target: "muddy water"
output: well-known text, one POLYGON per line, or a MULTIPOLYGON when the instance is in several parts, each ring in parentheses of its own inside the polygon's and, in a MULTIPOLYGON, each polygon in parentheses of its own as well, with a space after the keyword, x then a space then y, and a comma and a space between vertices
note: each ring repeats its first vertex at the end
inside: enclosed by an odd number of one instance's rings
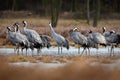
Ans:
MULTIPOLYGON (((66 55, 68 56, 72 56, 81 55, 79 54, 78 53, 78 48, 72 47, 72 45, 68 51, 66 48, 61 49, 63 50, 62 54, 58 54, 58 47, 50 47, 49 49, 45 48, 42 48, 40 54, 43 55, 55 55, 62 56, 66 55)), ((91 48, 90 51, 90 55, 100 55, 98 56, 102 55, 100 56, 105 55, 109 55, 108 49, 110 49, 110 47, 106 47, 108 48, 99 48, 98 50, 94 48, 91 48)), ((14 49, 12 48, 0 48, 0 53, 7 55, 15 54, 14 51, 14 49)), ((120 48, 115 48, 114 51, 114 52, 117 56, 120 52, 120 48)), ((28 52, 28 55, 31 55, 32 52, 29 48, 27 52, 28 52)), ((34 55, 37 55, 37 50, 36 49, 33 51, 34 55)), ((83 50, 83 48, 80 48, 80 54, 83 50)), ((23 54, 25 54, 25 52, 27 51, 23 50, 23 54)), ((86 55, 86 51, 85 51, 83 55, 86 55)), ((20 51, 19 49, 20 53, 22 53, 21 50, 20 51)))

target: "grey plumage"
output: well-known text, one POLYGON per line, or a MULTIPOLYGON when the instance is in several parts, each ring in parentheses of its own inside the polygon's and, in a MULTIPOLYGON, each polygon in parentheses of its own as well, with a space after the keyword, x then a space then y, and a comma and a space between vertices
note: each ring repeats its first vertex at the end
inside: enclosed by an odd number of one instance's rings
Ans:
POLYGON ((14 42, 15 32, 11 32, 11 28, 9 27, 7 27, 6 29, 7 37, 6 35, 7 39, 11 42, 11 44, 16 46, 18 44, 15 40, 14 42))
POLYGON ((29 43, 27 42, 27 38, 25 38, 25 36, 19 33, 21 32, 18 32, 18 26, 14 25, 16 29, 15 30, 17 31, 13 32, 11 31, 10 27, 7 27, 7 38, 12 44, 16 46, 16 50, 18 50, 18 55, 19 53, 19 47, 24 47, 29 46, 29 43))
POLYGON ((110 36, 110 32, 108 31, 106 31, 106 27, 102 27, 103 32, 103 36, 108 37, 110 36))
POLYGON ((8 42, 9 40, 11 44, 15 46, 16 46, 14 50, 14 52, 18 51, 17 54, 19 54, 19 45, 18 41, 14 38, 16 38, 16 33, 11 31, 11 28, 9 27, 7 27, 6 34, 7 32, 7 36, 6 36, 8 40, 8 42))
POLYGON ((110 32, 110 35, 106 37, 106 39, 109 45, 111 45, 111 49, 110 56, 111 56, 113 52, 114 55, 114 47, 117 46, 118 43, 119 45, 120 41, 120 35, 115 33, 114 29, 113 31, 112 29, 110 32))
POLYGON ((27 55, 27 49, 30 48, 30 44, 26 36, 20 33, 19 28, 19 24, 15 23, 14 26, 15 31, 16 35, 15 33, 16 37, 14 38, 19 41, 20 45, 22 48, 22 54, 23 52, 24 47, 26 50, 26 57, 27 55))
POLYGON ((53 28, 51 23, 49 23, 50 31, 52 36, 56 42, 58 46, 58 55, 59 53, 59 47, 61 47, 61 54, 62 52, 62 46, 67 47, 65 48, 69 49, 69 43, 67 39, 66 39, 62 36, 61 35, 56 33, 53 28))
POLYGON ((120 44, 120 34, 117 34, 118 38, 118 44, 120 44))
MULTIPOLYGON (((110 57, 112 54, 113 52, 114 54, 114 47, 118 44, 120 43, 120 35, 115 33, 115 31, 114 30, 108 31, 107 32, 105 27, 101 28, 103 29, 103 35, 104 35, 107 42, 108 43, 106 44, 111 46, 110 57)), ((108 49, 108 51, 109 51, 109 50, 108 49)))
POLYGON ((40 35, 41 38, 43 43, 43 46, 48 48, 51 47, 50 38, 49 36, 45 35, 40 35))
POLYGON ((118 42, 118 38, 117 34, 112 31, 110 31, 110 34, 107 38, 106 36, 106 40, 109 42, 107 43, 117 43, 118 42))
POLYGON ((27 22, 25 21, 21 22, 23 23, 23 31, 30 43, 31 42, 33 44, 34 48, 37 48, 37 53, 39 53, 41 47, 43 46, 42 41, 42 40, 39 35, 35 30, 25 28, 27 27, 27 22))
MULTIPOLYGON (((86 37, 79 32, 75 30, 77 30, 77 28, 73 28, 75 29, 72 29, 69 31, 70 37, 75 44, 78 44, 79 48, 78 46, 78 53, 80 53, 80 45, 86 49, 88 46, 88 42, 87 37, 86 37)), ((82 51, 82 53, 83 53, 83 52, 82 51)))
POLYGON ((98 49, 100 44, 101 45, 102 45, 106 47, 106 40, 104 36, 100 33, 99 32, 95 32, 93 33, 90 29, 88 32, 88 43, 90 47, 97 48, 98 49))

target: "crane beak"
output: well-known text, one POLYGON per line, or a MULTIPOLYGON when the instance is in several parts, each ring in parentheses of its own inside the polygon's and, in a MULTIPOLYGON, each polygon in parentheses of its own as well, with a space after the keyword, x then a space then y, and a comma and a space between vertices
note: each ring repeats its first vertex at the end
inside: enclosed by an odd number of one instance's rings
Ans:
POLYGON ((72 30, 75 31, 79 29, 76 27, 72 30))

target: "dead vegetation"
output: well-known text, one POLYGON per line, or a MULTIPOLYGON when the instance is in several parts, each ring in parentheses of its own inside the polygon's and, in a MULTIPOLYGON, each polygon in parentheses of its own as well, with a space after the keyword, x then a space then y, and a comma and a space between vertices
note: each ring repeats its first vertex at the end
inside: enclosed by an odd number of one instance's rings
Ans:
POLYGON ((120 75, 120 68, 116 68, 112 70, 110 70, 104 67, 100 66, 93 66, 89 65, 92 61, 96 61, 98 59, 94 57, 90 58, 86 57, 83 57, 81 58, 77 56, 78 57, 70 57, 66 59, 71 59, 75 60, 75 61, 63 67, 53 68, 46 69, 45 67, 45 69, 40 67, 41 66, 37 67, 27 67, 17 66, 13 66, 8 64, 9 61, 8 61, 7 57, 3 56, 0 56, 0 80, 120 80, 119 73, 120 75))
MULTIPOLYGON (((92 20, 90 21, 90 25, 88 25, 86 24, 86 20, 79 20, 69 19, 71 20, 63 19, 65 20, 61 19, 58 22, 58 24, 56 28, 54 28, 56 32, 62 35, 67 38, 70 42, 71 46, 73 42, 71 40, 69 36, 69 30, 74 27, 79 27, 77 28, 81 31, 80 32, 86 35, 86 33, 88 29, 92 29, 95 33, 95 31, 102 32, 102 27, 106 27, 108 30, 108 31, 112 29, 116 31, 118 33, 120 33, 120 29, 119 24, 120 26, 120 20, 100 20, 98 26, 98 28, 96 28, 92 27, 92 20)), ((5 30, 7 26, 11 26, 16 22, 18 22, 19 23, 21 27, 20 28, 22 27, 22 21, 25 20, 28 22, 28 28, 34 29, 35 30, 40 34, 46 34, 50 36, 51 36, 49 27, 48 23, 49 25, 50 19, 48 18, 49 19, 37 18, 24 18, 26 19, 22 18, 17 19, 13 18, 5 18, 7 19, 3 18, 5 19, 0 19, 1 24, 0 25, 0 46, 4 46, 5 44, 5 46, 9 44, 10 46, 10 44, 6 39, 6 35, 5 30)), ((53 41, 52 37, 51 40, 52 38, 51 43, 52 41, 54 45, 56 45, 53 41)))
POLYGON ((10 56, 6 56, 8 61, 9 62, 13 62, 11 63, 18 62, 27 62, 36 63, 40 61, 40 62, 49 63, 59 63, 57 62, 61 63, 74 62, 79 62, 77 61, 82 62, 86 61, 93 62, 97 62, 106 64, 113 63, 115 61, 120 59, 120 56, 114 56, 108 57, 110 56, 105 57, 101 56, 97 57, 98 56, 78 56, 80 55, 76 56, 51 56, 47 55, 41 56, 35 56, 33 57, 29 56, 15 55, 8 55, 10 56))

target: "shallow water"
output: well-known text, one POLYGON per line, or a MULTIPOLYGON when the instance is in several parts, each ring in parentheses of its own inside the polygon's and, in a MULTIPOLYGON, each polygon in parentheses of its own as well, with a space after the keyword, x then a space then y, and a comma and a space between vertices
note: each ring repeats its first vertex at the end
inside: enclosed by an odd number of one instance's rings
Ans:
POLYGON ((24 62, 16 62, 14 63, 8 63, 11 65, 19 66, 30 67, 34 67, 47 68, 53 68, 62 67, 66 65, 66 63, 48 63, 40 62, 36 63, 24 62))
MULTIPOLYGON (((63 50, 61 55, 61 52, 59 55, 58 53, 58 47, 50 47, 49 49, 45 48, 42 48, 40 54, 43 55, 47 55, 62 56, 66 56, 64 55, 68 56, 72 56, 81 55, 79 54, 78 53, 78 48, 77 48, 70 46, 70 49, 68 50, 65 48, 61 49, 63 50)), ((106 48, 99 48, 98 50, 94 48, 91 48, 90 51, 90 55, 92 55, 93 56, 94 55, 101 56, 105 55, 103 56, 108 55, 110 55, 108 51, 108 48, 110 49, 110 47, 108 47, 106 48)), ((12 48, 0 48, 0 53, 5 54, 3 55, 8 55, 15 54, 14 51, 14 49, 12 48)), ((114 51, 115 55, 118 55, 120 52, 120 48, 115 48, 114 51)), ((30 54, 31 56, 32 52, 29 48, 27 52, 29 56, 30 54)), ((37 55, 37 51, 35 48, 33 54, 36 55, 37 55)), ((80 48, 80 54, 83 50, 83 48, 80 48)), ((23 53, 24 55, 26 52, 24 48, 23 53)), ((83 55, 86 55, 86 51, 85 51, 83 55)), ((22 53, 21 50, 20 51, 19 49, 20 53, 22 53)))

